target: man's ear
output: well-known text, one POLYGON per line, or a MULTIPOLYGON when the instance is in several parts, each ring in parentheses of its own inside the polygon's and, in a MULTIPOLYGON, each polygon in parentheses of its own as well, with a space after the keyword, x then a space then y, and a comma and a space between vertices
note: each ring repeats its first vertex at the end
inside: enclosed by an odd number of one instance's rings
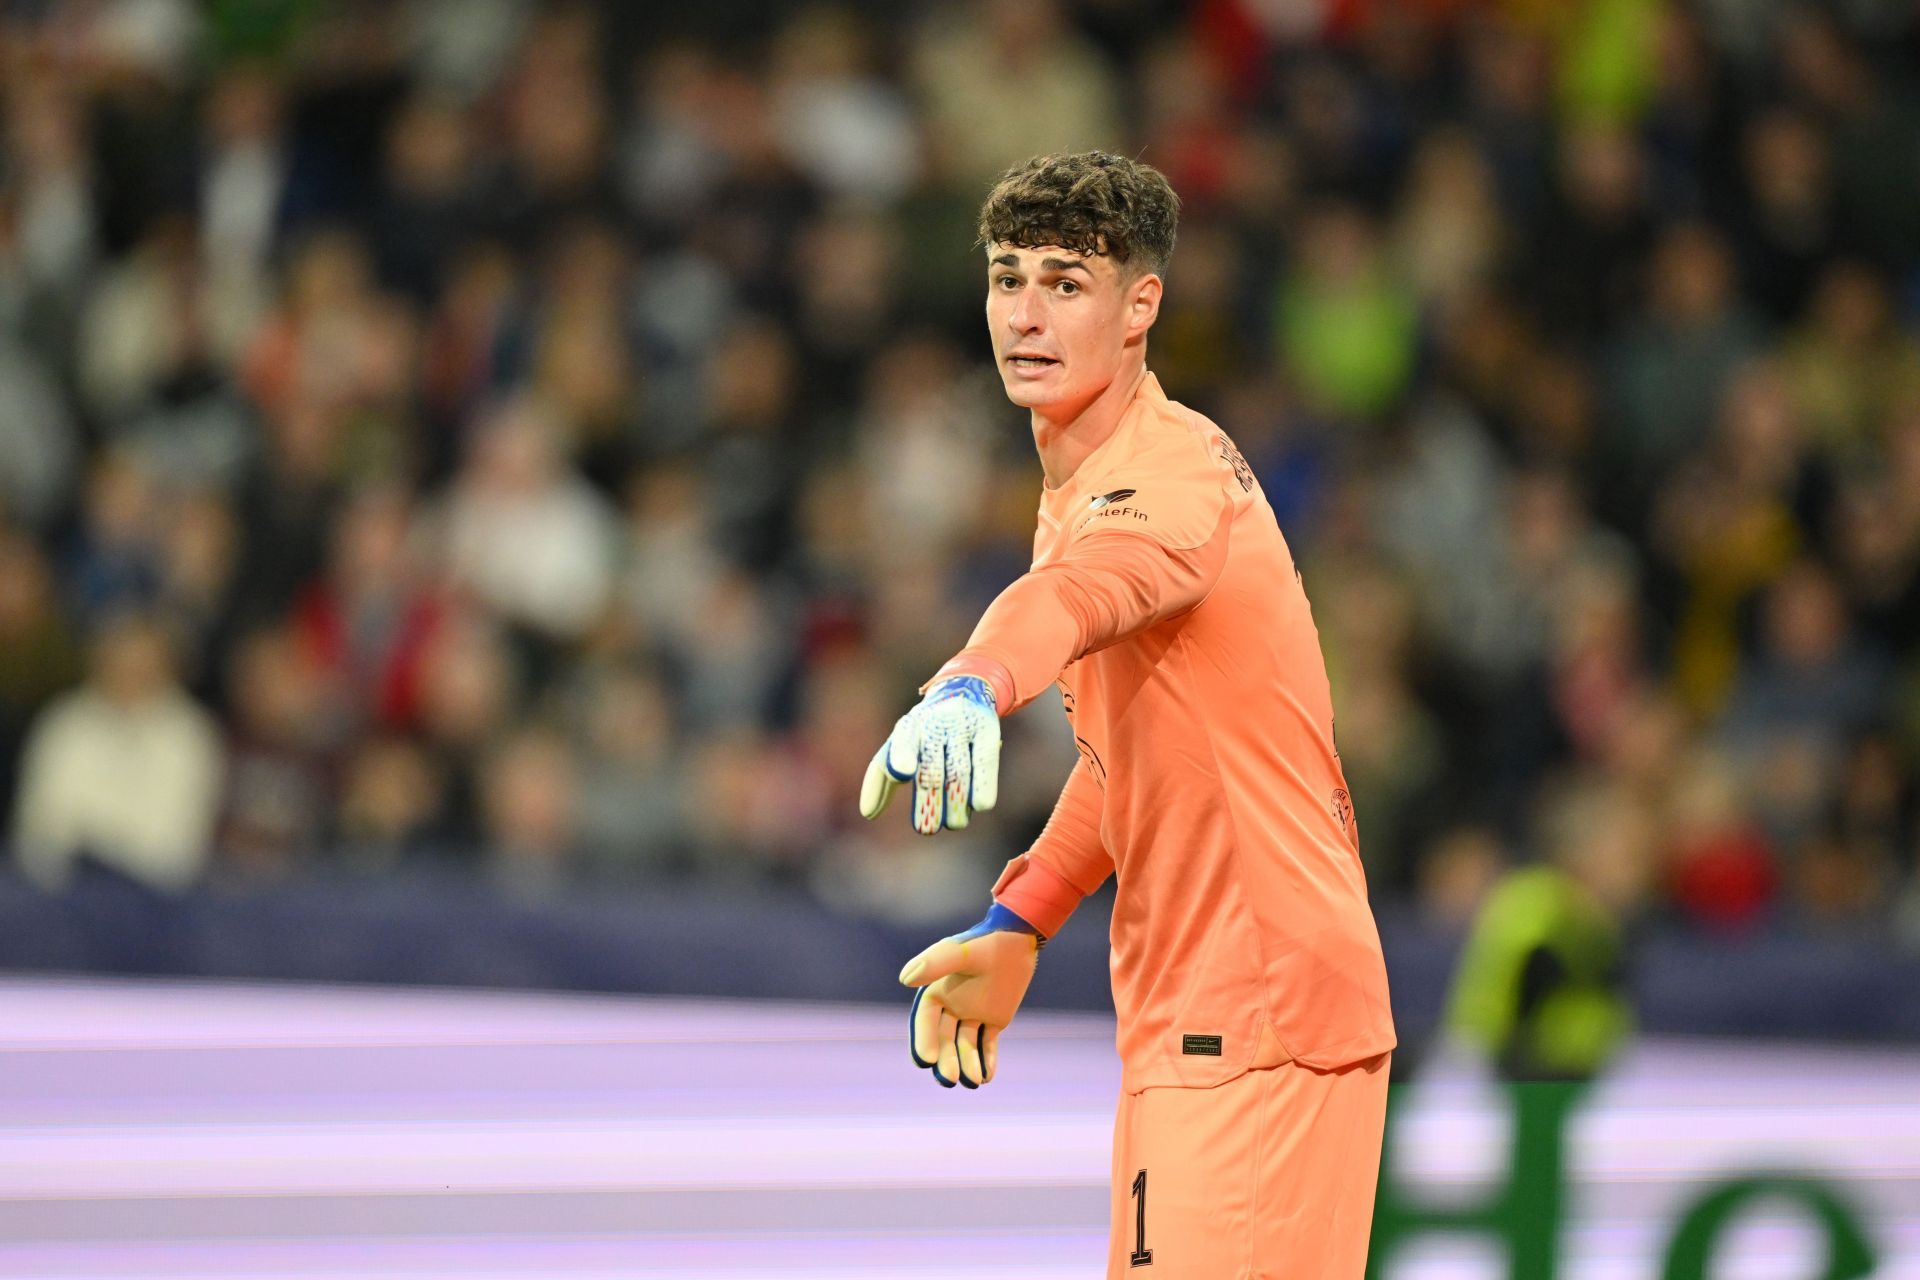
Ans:
POLYGON ((1143 335, 1154 323, 1157 318, 1163 291, 1162 281, 1157 273, 1146 273, 1128 287, 1127 304, 1127 326, 1130 337, 1143 335))

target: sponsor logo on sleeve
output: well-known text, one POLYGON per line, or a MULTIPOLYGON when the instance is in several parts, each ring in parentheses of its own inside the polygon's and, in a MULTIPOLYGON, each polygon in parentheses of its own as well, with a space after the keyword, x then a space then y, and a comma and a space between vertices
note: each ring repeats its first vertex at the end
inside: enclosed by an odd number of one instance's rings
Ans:
POLYGON ((1132 488, 1122 488, 1089 498, 1087 515, 1081 519, 1074 529, 1075 534, 1096 519, 1116 518, 1146 521, 1150 518, 1145 511, 1133 505, 1124 505, 1137 494, 1137 490, 1132 488))

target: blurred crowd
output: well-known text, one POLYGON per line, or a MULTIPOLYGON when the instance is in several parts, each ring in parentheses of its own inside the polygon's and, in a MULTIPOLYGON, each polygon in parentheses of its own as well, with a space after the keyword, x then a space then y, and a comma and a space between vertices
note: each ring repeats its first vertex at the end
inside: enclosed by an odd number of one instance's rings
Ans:
POLYGON ((628 6, 501 0, 12 0, 0 3, 0 794, 18 868, 58 885, 83 855, 160 886, 456 862, 517 891, 682 878, 796 882, 843 904, 903 913, 975 899, 1043 820, 1075 754, 1049 697, 1010 722, 1001 812, 967 832, 921 842, 896 813, 869 827, 853 805, 869 754, 996 592, 1027 566, 1040 479, 1028 431, 985 358, 977 206, 998 171, 1037 152, 1117 147, 1165 170, 1184 201, 1182 228, 1148 362, 1172 395, 1219 420, 1253 465, 1305 572, 1334 686, 1338 733, 1374 893, 1461 923, 1502 868, 1546 857, 1593 869, 1620 901, 1699 929, 1920 927, 1920 19, 1900 3, 1803 7, 1722 0, 1326 0, 982 0, 978 3, 628 6))

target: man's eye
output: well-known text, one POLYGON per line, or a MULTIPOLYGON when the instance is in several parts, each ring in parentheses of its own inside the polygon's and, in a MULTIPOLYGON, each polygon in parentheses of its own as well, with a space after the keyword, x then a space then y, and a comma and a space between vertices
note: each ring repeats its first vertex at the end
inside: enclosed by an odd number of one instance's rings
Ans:
POLYGON ((1010 284, 1017 284, 1017 278, 1010 275, 1004 275, 997 278, 996 283, 1004 287, 1010 284))
POLYGON ((1080 291, 1080 287, 1076 282, 1069 280, 1061 280, 1058 286, 1061 291, 1065 294, 1071 295, 1080 291))

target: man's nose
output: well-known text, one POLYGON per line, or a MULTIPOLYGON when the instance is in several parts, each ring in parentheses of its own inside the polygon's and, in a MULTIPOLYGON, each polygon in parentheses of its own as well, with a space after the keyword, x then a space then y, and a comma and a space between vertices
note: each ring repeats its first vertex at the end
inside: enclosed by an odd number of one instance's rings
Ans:
POLYGON ((1020 334, 1030 334, 1040 331, 1044 326, 1044 304, 1033 289, 1028 288, 1018 291, 1013 309, 1009 314, 1008 321, 1011 328, 1020 334))

